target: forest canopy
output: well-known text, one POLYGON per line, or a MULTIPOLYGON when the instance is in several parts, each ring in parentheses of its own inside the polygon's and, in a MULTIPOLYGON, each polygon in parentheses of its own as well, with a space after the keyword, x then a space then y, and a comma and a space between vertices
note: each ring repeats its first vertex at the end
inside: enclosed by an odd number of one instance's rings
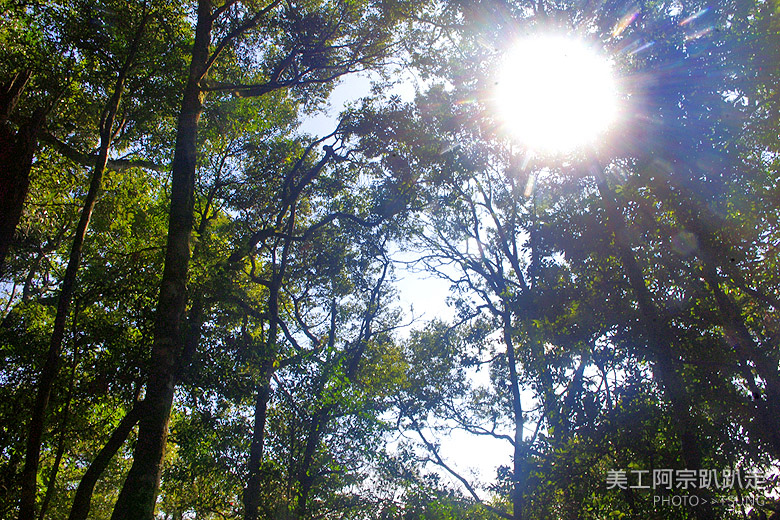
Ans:
POLYGON ((780 6, 777 0, 676 1, 570 0, 202 0, 180 3, 163 0, 0 0, 0 518, 57 519, 430 520, 779 519, 780 503, 780 6))

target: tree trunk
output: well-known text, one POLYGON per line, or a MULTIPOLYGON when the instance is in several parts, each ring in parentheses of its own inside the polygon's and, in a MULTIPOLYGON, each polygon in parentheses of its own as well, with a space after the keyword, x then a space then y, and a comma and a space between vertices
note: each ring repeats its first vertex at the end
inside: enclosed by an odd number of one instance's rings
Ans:
POLYGON ((522 520, 524 516, 524 498, 527 472, 526 453, 523 437, 524 422, 514 347, 509 311, 505 309, 503 311, 508 314, 504 316, 503 332, 510 378, 512 411, 514 418, 514 441, 513 464, 513 485, 511 497, 512 505, 512 520, 522 520))
POLYGON ((278 302, 281 283, 284 273, 284 265, 279 272, 275 273, 269 292, 268 304, 269 328, 264 347, 265 349, 261 373, 262 378, 257 387, 254 417, 254 425, 247 468, 248 477, 243 497, 244 505, 244 520, 257 520, 260 503, 261 487, 261 469, 264 447, 264 437, 267 414, 267 407, 271 393, 270 383, 275 371, 274 362, 276 358, 276 346, 278 334, 279 306, 278 302))
MULTIPOLYGON (((614 195, 607 185, 603 176, 599 170, 596 174, 596 181, 605 209, 608 226, 613 235, 620 259, 639 306, 641 322, 648 340, 648 348, 653 358, 654 364, 653 371, 670 404, 681 447, 681 454, 687 469, 698 471, 701 467, 701 451, 695 429, 691 419, 691 408, 690 401, 683 379, 677 370, 678 360, 673 347, 674 334, 665 318, 652 300, 652 296, 645 283, 643 274, 637 262, 630 244, 623 219, 614 199, 614 195)), ((706 505, 694 509, 694 516, 700 520, 712 520, 714 517, 709 500, 700 502, 706 505)))
POLYGON ((90 510, 91 500, 94 488, 100 477, 108 466, 112 458, 124 443, 132 430, 143 414, 143 402, 135 404, 132 410, 126 414, 117 427, 112 433, 108 441, 98 453, 79 482, 69 516, 69 520, 86 520, 90 510))
POLYGON ((38 516, 38 520, 43 520, 47 511, 48 507, 53 496, 57 475, 65 449, 65 432, 63 431, 60 436, 49 478, 46 487, 46 491, 42 502, 40 511, 38 516))
MULTIPOLYGON (((328 422, 337 406, 337 402, 332 402, 317 410, 310 422, 303 458, 298 473, 298 480, 300 485, 294 517, 298 520, 304 520, 308 514, 308 502, 310 493, 317 477, 311 473, 311 469, 315 453, 325 431, 328 422)), ((379 300, 382 286, 388 271, 388 265, 386 262, 382 274, 373 289, 363 317, 361 332, 354 345, 347 351, 352 354, 347 365, 345 374, 346 380, 354 385, 366 347, 372 336, 372 323, 380 308, 379 300)), ((335 344, 337 322, 336 303, 334 298, 331 310, 331 320, 328 338, 329 349, 333 350, 335 344)), ((316 393, 315 402, 320 400, 329 376, 328 372, 324 372, 316 393)))
POLYGON ((138 48, 140 36, 143 30, 145 20, 137 34, 123 68, 119 73, 112 96, 107 104, 101 117, 100 140, 100 147, 71 248, 68 261, 59 296, 53 329, 46 360, 43 367, 39 381, 29 429, 24 470, 22 476, 22 493, 19 518, 23 520, 34 517, 37 474, 46 412, 58 372, 67 319, 74 292, 85 240, 91 218, 101 187, 112 139, 114 121, 121 101, 127 74, 138 48))
MULTIPOLYGON (((37 145, 36 130, 30 135, 30 130, 21 129, 15 134, 9 126, 8 119, 16 106, 32 74, 30 70, 23 70, 18 72, 7 82, 0 87, 0 169, 3 173, 0 177, 0 274, 12 241, 16 226, 21 215, 21 206, 26 196, 29 173, 29 167, 25 174, 21 165, 27 163, 28 149, 30 139, 36 141, 31 146, 33 151, 37 145), (23 145, 24 141, 28 141, 27 145, 23 145)), ((30 166, 32 158, 30 155, 30 166)))
POLYGON ((303 459, 298 474, 298 478, 300 486, 295 511, 295 518, 298 520, 305 520, 307 513, 307 508, 309 496, 315 480, 314 476, 311 472, 311 468, 315 452, 322 436, 322 432, 329 417, 332 407, 324 407, 317 411, 310 424, 305 446, 303 459))
POLYGON ((264 364, 263 379, 258 387, 255 405, 254 420, 254 425, 247 468, 248 474, 247 484, 243 494, 244 508, 244 520, 256 520, 258 516, 262 478, 260 470, 262 463, 264 448, 264 437, 267 414, 267 407, 271 394, 270 382, 274 372, 273 359, 264 364))
MULTIPOLYGON (((292 240, 286 239, 283 244, 279 264, 276 266, 276 254, 274 250, 272 265, 273 271, 269 288, 268 307, 269 331, 266 339, 262 370, 263 380, 259 383, 257 391, 253 433, 247 469, 248 473, 247 485, 244 491, 244 520, 257 520, 261 489, 261 478, 260 469, 262 462, 267 406, 270 396, 270 383, 276 369, 275 364, 277 356, 277 346, 280 316, 279 311, 279 301, 280 291, 285 277, 292 240)), ((289 207, 290 213, 285 226, 286 231, 289 235, 293 234, 296 217, 296 201, 292 200, 289 207)))
POLYGON ((0 122, 0 183, 0 275, 13 240, 16 228, 21 218, 29 187, 29 177, 32 166, 33 158, 38 145, 38 137, 45 121, 47 109, 38 109, 30 120, 14 133, 4 122, 0 122))
POLYGON ((102 180, 109 143, 102 140, 100 157, 94 171, 71 249, 68 263, 60 292, 55 320, 47 357, 40 376, 35 402, 30 423, 23 480, 22 502, 20 508, 20 519, 30 518, 33 513, 36 490, 36 479, 46 412, 59 369, 61 350, 70 306, 75 288, 75 284, 86 234, 102 180))
POLYGON ((780 376, 777 367, 756 343, 743 321, 739 307, 722 289, 718 266, 733 278, 737 286, 766 305, 778 306, 778 302, 771 297, 748 289, 736 267, 729 261, 717 262, 718 258, 730 258, 729 251, 734 247, 720 241, 717 237, 717 227, 712 222, 719 222, 708 208, 695 202, 695 198, 686 187, 660 177, 649 181, 651 186, 661 199, 670 206, 684 227, 694 234, 698 242, 697 255, 701 261, 704 279, 714 296, 723 320, 727 346, 736 356, 739 369, 756 400, 754 412, 763 434, 770 445, 774 456, 780 456, 780 387, 780 376), (765 381, 766 395, 762 398, 750 365, 751 360, 759 377, 765 381))
POLYGON ((111 520, 152 520, 159 484, 177 373, 183 347, 182 342, 187 300, 186 288, 190 254, 189 244, 194 220, 194 196, 196 169, 197 128, 203 106, 203 96, 199 84, 206 73, 213 20, 211 14, 211 0, 199 0, 195 35, 189 74, 178 122, 176 146, 172 167, 171 201, 165 262, 158 303, 154 339, 150 362, 150 370, 145 399, 147 413, 141 418, 133 462, 114 508, 111 520))
MULTIPOLYGON (((74 355, 71 374, 66 401, 59 429, 59 440, 54 460, 47 485, 38 520, 43 520, 54 493, 57 476, 62 458, 64 454, 67 435, 67 429, 70 416, 70 408, 76 376, 75 371, 78 363, 77 356, 74 355)), ((74 326, 78 313, 78 305, 74 311, 74 326)))
MULTIPOLYGON (((294 517, 298 520, 305 520, 308 514, 308 500, 316 478, 311 472, 311 468, 316 450, 319 445, 328 422, 331 418, 337 404, 333 402, 317 410, 310 422, 302 461, 298 473, 298 480, 300 485, 294 517)), ((367 342, 370 338, 370 323, 374 314, 370 309, 366 316, 365 336, 359 339, 347 367, 345 375, 350 384, 354 383, 367 342)), ((323 376, 315 399, 320 401, 328 376, 323 376)), ((335 342, 335 309, 332 314, 330 337, 331 342, 335 342)))
POLYGON ((772 368, 772 363, 761 352, 743 321, 738 307, 725 293, 720 286, 716 270, 707 259, 703 259, 704 278, 714 294, 722 318, 728 346, 736 354, 738 364, 753 395, 755 407, 754 411, 762 433, 769 443, 774 457, 780 457, 780 389, 778 383, 777 370, 772 368), (764 396, 758 388, 750 366, 749 360, 753 361, 757 374, 764 380, 766 391, 764 396))

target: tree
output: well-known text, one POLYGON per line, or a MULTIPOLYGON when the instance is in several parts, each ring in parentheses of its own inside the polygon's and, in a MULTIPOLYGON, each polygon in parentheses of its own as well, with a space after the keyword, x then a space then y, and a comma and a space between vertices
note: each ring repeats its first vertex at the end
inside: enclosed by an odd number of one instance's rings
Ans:
MULTIPOLYGON (((404 115, 374 115, 380 121, 371 132, 392 151, 379 155, 433 194, 428 200, 432 222, 424 227, 432 237, 423 250, 445 251, 442 259, 423 253, 446 267, 441 269, 455 286, 467 287, 466 294, 494 311, 510 333, 505 342, 525 337, 529 340, 520 356, 525 370, 539 378, 534 384, 547 427, 548 449, 559 450, 565 446, 576 399, 588 388, 581 381, 599 342, 617 342, 610 327, 617 327, 628 342, 644 346, 645 352, 632 350, 644 362, 650 362, 658 385, 678 420, 663 427, 677 431, 663 449, 678 453, 671 459, 690 468, 700 468, 703 460, 717 460, 718 446, 733 446, 727 436, 718 435, 704 410, 718 410, 718 401, 694 404, 693 395, 702 395, 702 346, 692 331, 707 331, 715 323, 726 323, 736 343, 719 342, 732 366, 717 375, 717 388, 740 395, 751 416, 737 421, 743 427, 765 429, 764 438, 772 438, 764 406, 748 404, 750 397, 725 372, 734 374, 761 395, 748 366, 766 367, 747 332, 739 326, 736 307, 728 302, 713 271, 712 253, 723 245, 715 245, 713 232, 700 238, 703 261, 712 292, 702 298, 715 299, 721 318, 705 315, 695 325, 670 308, 663 291, 689 285, 680 278, 696 268, 673 257, 687 235, 657 236, 668 231, 662 212, 641 200, 644 190, 654 190, 660 175, 670 175, 665 194, 655 194, 686 218, 685 227, 697 228, 711 216, 687 194, 683 204, 676 194, 690 190, 719 194, 729 193, 720 176, 701 171, 701 157, 743 176, 751 169, 738 155, 718 148, 736 142, 726 118, 734 116, 723 100, 729 79, 693 50, 715 49, 708 55, 727 62, 737 52, 723 33, 710 41, 691 36, 689 23, 711 14, 705 9, 673 14, 648 6, 633 13, 579 10, 563 4, 535 10, 547 20, 567 18, 581 24, 592 23, 611 33, 616 46, 637 42, 640 35, 658 42, 657 51, 626 59, 629 64, 648 74, 664 74, 670 82, 632 85, 642 104, 631 105, 643 114, 650 113, 664 124, 656 129, 636 124, 620 145, 604 151, 615 191, 604 180, 602 169, 587 166, 571 167, 573 161, 547 162, 546 168, 509 150, 501 154, 494 119, 481 102, 488 94, 488 66, 494 49, 501 48, 472 25, 465 9, 462 20, 445 10, 438 19, 426 21, 441 33, 458 32, 460 39, 439 39, 435 57, 421 53, 420 63, 431 75, 457 79, 456 85, 437 94, 435 87, 404 115), (570 323, 565 313, 555 312, 545 301, 560 303, 575 279, 582 287, 571 307, 582 331, 577 348, 561 360, 546 353, 564 339, 552 324, 570 323), (567 399, 551 399, 563 389, 547 373, 572 360, 571 354, 581 355, 579 366, 572 365, 567 399), (582 209, 573 217, 557 199, 539 194, 550 185, 558 196, 568 197, 577 190, 586 190, 571 206, 582 209), (592 321, 575 312, 579 305, 598 305, 606 300, 611 306, 592 321), (642 16, 628 33, 618 22, 624 14, 627 21, 642 16), (474 278, 447 271, 451 264, 472 273, 474 278), (645 160, 654 163, 652 176, 642 176, 645 160), (521 194, 524 184, 533 200, 523 201, 521 194), (450 189, 448 196, 435 197, 442 189, 450 189), (632 172, 642 180, 624 180, 632 172), (549 233, 543 229, 562 218, 549 233), (669 16, 680 22, 670 29, 669 16), (669 164, 683 165, 676 174, 669 164), (387 125, 398 120, 414 124, 387 125), (439 158, 431 150, 444 151, 439 158), (696 120, 695 129, 685 127, 696 120)), ((530 13, 502 11, 499 26, 524 27, 530 13)), ((761 369, 767 382, 767 392, 773 387, 774 371, 761 369)), ((734 249, 753 249, 760 240, 752 238, 734 249)), ((699 517, 712 517, 706 507, 691 511, 699 517)), ((485 10, 479 19, 499 17, 485 10)), ((515 511, 521 509, 515 492, 515 511)), ((611 397, 600 398, 603 407, 611 397)))
MULTIPOLYGON (((58 369, 66 325, 82 255, 83 246, 101 185, 113 141, 119 136, 126 119, 120 125, 116 125, 126 84, 133 81, 132 75, 137 74, 138 62, 153 55, 154 43, 147 35, 161 29, 160 25, 168 23, 166 19, 170 13, 144 3, 135 10, 130 6, 123 12, 119 10, 122 6, 104 6, 105 11, 114 21, 114 29, 118 35, 127 37, 126 47, 121 47, 120 38, 116 38, 112 43, 118 47, 110 58, 105 59, 104 67, 109 76, 112 71, 115 75, 113 90, 107 92, 108 96, 100 114, 98 131, 100 143, 70 252, 67 266, 62 281, 48 354, 38 384, 35 404, 30 422, 30 429, 22 481, 23 489, 20 510, 20 518, 30 518, 34 515, 38 464, 45 414, 58 369), (118 66, 118 70, 111 71, 114 62, 118 66), (116 21, 127 21, 127 27, 116 21), (159 23, 149 22, 156 18, 159 23)), ((76 46, 86 53, 96 50, 106 52, 105 40, 109 35, 104 34, 92 35, 87 34, 76 46), (92 44, 100 47, 93 50, 92 44)), ((144 72, 148 77, 160 72, 148 67, 144 72)), ((98 59, 87 54, 87 59, 101 60, 97 52, 98 59)), ((93 18, 94 23, 102 22, 93 18)), ((100 77, 101 83, 106 78, 100 77)))
POLYGON ((330 84, 337 77, 375 62, 386 53, 398 15, 407 8, 405 4, 388 4, 379 12, 366 14, 358 4, 336 4, 328 15, 314 6, 312 10, 284 9, 277 1, 258 7, 229 2, 216 7, 210 0, 199 0, 189 75, 185 88, 178 123, 175 153, 172 164, 171 207, 167 250, 158 310, 158 322, 146 395, 148 414, 141 420, 133 464, 116 506, 113 518, 150 518, 153 512, 175 382, 175 374, 181 351, 180 340, 187 297, 186 290, 194 195, 197 128, 206 92, 233 92, 241 96, 259 96, 279 89, 330 84), (291 28, 291 39, 280 42, 281 55, 276 55, 270 46, 266 63, 256 63, 256 54, 241 55, 242 41, 250 44, 256 38, 273 35, 276 29, 291 28), (237 83, 228 75, 232 67, 221 59, 233 53, 240 61, 256 67, 257 78, 248 77, 250 84, 237 83), (213 80, 207 77, 212 68, 215 74, 213 80), (212 36, 219 38, 212 49, 212 36))
POLYGON ((2 200, 2 212, 0 216, 0 267, 2 269, 21 216, 30 181, 30 173, 39 138, 49 114, 63 95, 62 83, 67 84, 69 61, 66 57, 71 42, 64 38, 58 41, 57 35, 62 33, 62 20, 53 9, 28 10, 15 5, 3 12, 4 28, 0 38, 4 42, 0 86, 0 162, 3 172, 0 181, 0 196, 2 200), (41 31, 41 27, 52 27, 52 32, 41 31), (56 56, 55 60, 47 60, 48 56, 56 56))
POLYGON ((3 278, 0 325, 0 516, 88 518, 349 518, 593 519, 611 517, 762 518, 777 505, 743 507, 753 499, 771 497, 773 481, 759 489, 638 489, 615 480, 658 469, 722 477, 727 468, 742 477, 777 463, 779 387, 777 231, 777 6, 770 2, 500 2, 260 2, 200 0, 184 7, 154 0, 121 3, 83 1, 6 5, 0 37, 0 152, 18 182, 3 209, 10 231, 0 238, 3 278), (538 31, 572 34, 610 55, 623 93, 620 123, 596 146, 553 157, 535 154, 507 133, 492 101, 495 71, 517 38, 538 31), (410 323, 393 307, 397 264, 449 282, 453 319, 410 323), (370 69, 374 83, 366 98, 347 105, 327 137, 300 135, 300 119, 321 110, 340 76, 370 69), (467 473, 445 438, 470 434, 476 451, 493 442, 506 446, 506 461, 482 482, 467 473), (689 499, 742 502, 739 507, 660 507, 656 501, 679 491, 689 499), (415 100, 393 94, 391 77, 399 64, 419 78, 415 100))

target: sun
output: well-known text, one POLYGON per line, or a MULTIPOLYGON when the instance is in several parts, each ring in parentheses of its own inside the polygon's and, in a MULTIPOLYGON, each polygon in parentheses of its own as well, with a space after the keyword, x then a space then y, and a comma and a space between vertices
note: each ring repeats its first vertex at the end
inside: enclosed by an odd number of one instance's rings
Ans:
POLYGON ((599 139, 614 122, 617 116, 618 92, 610 62, 581 40, 563 35, 535 35, 521 40, 507 53, 496 75, 496 83, 492 97, 495 111, 505 130, 515 139, 532 151, 544 154, 557 154, 568 153, 589 145, 597 145, 599 139))

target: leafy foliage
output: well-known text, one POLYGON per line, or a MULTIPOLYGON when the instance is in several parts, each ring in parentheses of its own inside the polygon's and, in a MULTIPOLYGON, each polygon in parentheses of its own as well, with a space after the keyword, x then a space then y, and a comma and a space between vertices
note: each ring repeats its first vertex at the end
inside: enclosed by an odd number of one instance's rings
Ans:
POLYGON ((3 152, 41 116, 22 216, 2 266, 3 313, 0 319, 0 517, 19 515, 19 490, 32 416, 79 219, 106 130, 110 134, 106 169, 83 246, 36 471, 36 517, 67 518, 88 482, 89 517, 109 518, 145 442, 134 426, 150 417, 154 375, 164 360, 175 389, 161 469, 157 515, 164 518, 428 519, 774 518, 780 436, 778 213, 778 4, 770 1, 685 2, 431 2, 344 0, 194 2, 80 0, 37 3, 2 2, 0 37, 3 152), (623 119, 600 147, 556 157, 536 156, 506 134, 490 101, 496 68, 515 39, 539 31, 563 32, 583 39, 610 55, 623 90, 623 119), (657 503, 674 493, 607 485, 610 473, 660 470, 765 471, 770 481, 759 490, 699 489, 679 493, 714 505, 696 508, 657 503), (414 321, 397 307, 403 277, 412 270, 447 281, 452 320, 414 321), (301 120, 322 111, 338 79, 355 72, 372 73, 375 88, 363 99, 353 99, 321 137, 302 134, 301 120), (466 437, 469 450, 486 452, 502 444, 508 455, 493 474, 465 471, 451 439, 466 437), (170 359, 160 356, 163 291, 180 298, 170 359), (396 94, 387 78, 399 63, 420 78, 414 99, 396 94), (181 290, 170 281, 171 250, 184 259, 181 290), (116 120, 107 124, 112 99, 116 100, 116 120))

